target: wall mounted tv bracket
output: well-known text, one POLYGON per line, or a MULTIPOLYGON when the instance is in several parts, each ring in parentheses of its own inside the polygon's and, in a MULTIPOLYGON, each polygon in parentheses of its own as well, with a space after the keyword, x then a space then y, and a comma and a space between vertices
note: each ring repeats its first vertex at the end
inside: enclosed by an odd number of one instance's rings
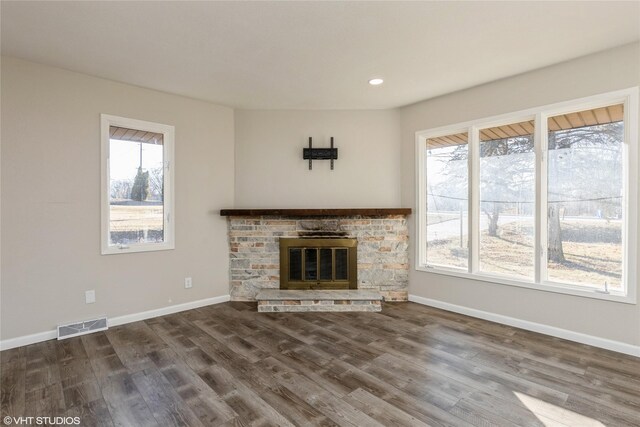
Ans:
POLYGON ((335 138, 331 137, 330 142, 330 148, 312 148, 312 137, 309 137, 308 142, 309 145, 308 148, 303 148, 303 159, 309 161, 309 170, 312 170, 312 160, 330 160, 330 167, 332 171, 334 168, 334 160, 338 160, 338 149, 334 147, 334 139, 335 138))

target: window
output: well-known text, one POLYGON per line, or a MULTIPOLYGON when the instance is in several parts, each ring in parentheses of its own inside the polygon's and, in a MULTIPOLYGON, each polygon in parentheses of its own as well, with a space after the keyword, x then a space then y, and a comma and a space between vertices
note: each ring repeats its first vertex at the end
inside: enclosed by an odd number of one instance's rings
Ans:
POLYGON ((101 115, 102 158, 102 254, 109 254, 173 249, 173 186, 171 162, 173 155, 174 127, 166 125, 106 115, 101 115))
POLYGON ((623 103, 595 109, 557 115, 548 118, 547 195, 547 214, 548 281, 598 287, 622 291, 623 246, 622 239, 624 209, 623 160, 624 128, 623 103))
POLYGON ((635 302, 638 217, 636 213, 638 184, 638 88, 627 90, 432 130, 417 132, 418 214, 417 269, 506 284, 625 302, 635 302))
POLYGON ((428 264, 466 270, 468 266, 468 135, 465 131, 460 133, 431 138, 426 141, 426 210, 427 216, 426 225, 426 256, 428 264))
POLYGON ((479 225, 480 236, 479 243, 479 271, 526 280, 534 280, 534 224, 535 181, 534 120, 517 123, 511 123, 479 130, 480 140, 479 144, 480 166, 479 193, 480 212, 479 225))

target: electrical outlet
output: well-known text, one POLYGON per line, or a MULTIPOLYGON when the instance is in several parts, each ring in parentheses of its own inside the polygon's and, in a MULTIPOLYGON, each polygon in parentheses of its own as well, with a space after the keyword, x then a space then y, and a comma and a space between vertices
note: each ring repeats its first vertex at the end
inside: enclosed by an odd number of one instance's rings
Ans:
POLYGON ((190 277, 186 277, 184 281, 184 284, 185 288, 192 288, 192 278, 190 277))
POLYGON ((95 290, 89 290, 85 292, 85 298, 86 304, 96 303, 96 297, 95 290))

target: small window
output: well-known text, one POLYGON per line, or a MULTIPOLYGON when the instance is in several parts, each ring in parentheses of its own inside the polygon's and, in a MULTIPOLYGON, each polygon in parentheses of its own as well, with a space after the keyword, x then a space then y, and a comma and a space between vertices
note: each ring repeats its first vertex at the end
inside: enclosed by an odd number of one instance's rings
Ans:
POLYGON ((102 254, 108 254, 173 249, 173 203, 171 164, 173 153, 174 130, 172 126, 106 115, 101 115, 103 171, 102 176, 102 254))

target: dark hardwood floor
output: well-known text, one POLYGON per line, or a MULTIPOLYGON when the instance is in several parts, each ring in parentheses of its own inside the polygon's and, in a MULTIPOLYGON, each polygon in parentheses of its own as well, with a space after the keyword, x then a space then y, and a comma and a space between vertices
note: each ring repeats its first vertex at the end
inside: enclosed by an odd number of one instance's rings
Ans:
POLYGON ((226 303, 112 328, 110 330, 63 341, 50 341, 1 352, 1 416, 80 416, 82 426, 101 425, 140 426, 263 425, 432 426, 640 426, 640 359, 410 303, 386 303, 382 313, 310 313, 258 314, 253 303, 226 303))

